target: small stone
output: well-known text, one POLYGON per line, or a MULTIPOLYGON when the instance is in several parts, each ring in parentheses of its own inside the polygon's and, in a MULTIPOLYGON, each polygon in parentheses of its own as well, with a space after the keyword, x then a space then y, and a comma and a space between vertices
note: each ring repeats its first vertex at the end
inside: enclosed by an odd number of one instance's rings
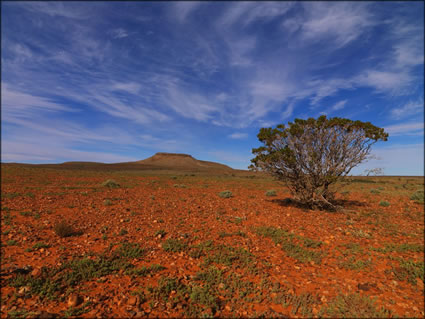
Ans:
POLYGON ((358 289, 361 290, 368 291, 370 290, 370 286, 366 283, 364 284, 360 284, 359 282, 358 287, 358 289))
POLYGON ((424 283, 420 278, 416 278, 416 282, 419 289, 422 290, 424 289, 424 283))
POLYGON ((420 311, 419 310, 415 305, 414 307, 413 305, 412 310, 416 311, 420 311))
POLYGON ((68 299, 68 306, 73 307, 75 307, 79 305, 83 302, 83 299, 77 294, 71 294, 68 299))
POLYGON ((41 270, 37 268, 36 268, 31 272, 31 276, 35 277, 39 277, 41 274, 41 270))
POLYGON ((330 241, 329 240, 325 240, 324 243, 329 245, 330 243, 330 241))
POLYGON ((224 289, 225 288, 225 284, 224 283, 220 283, 218 286, 219 289, 224 289))
POLYGON ((18 292, 20 294, 24 294, 30 291, 30 287, 26 286, 22 287, 21 287, 18 292))
POLYGON ((41 312, 39 316, 38 317, 38 318, 43 319, 52 319, 56 318, 56 315, 52 313, 46 312, 41 312))
POLYGON ((43 248, 41 248, 39 249, 40 253, 42 253, 46 250, 43 248))
POLYGON ((138 301, 136 296, 132 296, 134 297, 130 297, 128 300, 128 304, 130 305, 134 305, 133 306, 137 304, 137 300, 138 301))
POLYGON ((230 313, 232 309, 230 305, 226 305, 225 308, 225 310, 229 311, 230 313))
POLYGON ((159 239, 163 238, 162 237, 162 234, 158 234, 157 237, 159 239))

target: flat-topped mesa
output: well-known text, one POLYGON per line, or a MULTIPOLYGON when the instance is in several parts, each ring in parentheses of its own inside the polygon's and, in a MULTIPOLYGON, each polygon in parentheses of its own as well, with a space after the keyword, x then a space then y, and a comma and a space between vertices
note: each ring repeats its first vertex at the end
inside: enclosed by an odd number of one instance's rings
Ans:
POLYGON ((199 170, 233 170, 228 166, 213 162, 199 160, 188 154, 159 152, 154 155, 148 158, 133 163, 141 164, 158 168, 176 169, 199 170))
POLYGON ((177 156, 182 157, 193 158, 192 156, 188 154, 178 153, 170 153, 162 152, 158 152, 152 157, 159 156, 168 156, 172 157, 177 156))

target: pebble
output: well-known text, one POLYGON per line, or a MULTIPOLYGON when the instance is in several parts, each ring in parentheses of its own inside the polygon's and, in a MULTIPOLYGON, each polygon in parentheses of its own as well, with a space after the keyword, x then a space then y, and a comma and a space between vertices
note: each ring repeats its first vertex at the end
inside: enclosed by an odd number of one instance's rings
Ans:
POLYGON ((82 299, 78 294, 71 294, 68 299, 68 306, 73 307, 75 307, 81 304, 83 300, 82 299))
POLYGON ((134 305, 133 306, 137 304, 137 300, 138 301, 136 296, 132 296, 134 297, 130 297, 128 300, 128 304, 130 305, 134 305))
POLYGON ((30 291, 30 287, 26 286, 25 286, 21 288, 20 288, 18 292, 20 294, 25 294, 25 293, 30 291))
POLYGON ((416 278, 417 285, 420 290, 423 290, 424 288, 424 283, 420 278, 416 278))

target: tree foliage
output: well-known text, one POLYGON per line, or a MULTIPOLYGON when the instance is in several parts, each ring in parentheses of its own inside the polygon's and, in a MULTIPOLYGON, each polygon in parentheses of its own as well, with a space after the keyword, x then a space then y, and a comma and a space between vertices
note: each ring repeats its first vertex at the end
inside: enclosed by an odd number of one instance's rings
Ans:
POLYGON ((281 124, 274 128, 261 128, 257 136, 264 145, 258 148, 251 150, 255 156, 249 169, 261 170, 269 173, 287 184, 291 192, 298 201, 311 207, 326 208, 336 208, 332 203, 335 192, 329 187, 349 173, 351 169, 367 159, 371 150, 371 146, 379 140, 386 141, 388 137, 383 128, 376 127, 369 122, 354 121, 347 119, 335 117, 329 119, 323 115, 316 119, 311 118, 307 120, 295 119, 293 123, 289 122, 287 126, 281 124))

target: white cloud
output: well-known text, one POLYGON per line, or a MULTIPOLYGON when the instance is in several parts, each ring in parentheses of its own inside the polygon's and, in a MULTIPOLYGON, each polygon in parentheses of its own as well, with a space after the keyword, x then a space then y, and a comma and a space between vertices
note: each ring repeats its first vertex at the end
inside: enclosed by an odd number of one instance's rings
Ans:
POLYGON ((265 3, 251 2, 236 2, 231 5, 229 9, 225 10, 222 16, 218 19, 218 24, 227 27, 237 23, 240 23, 245 26, 256 21, 260 19, 265 20, 279 16, 283 15, 293 7, 294 3, 288 2, 269 2, 265 3))
POLYGON ((216 112, 218 111, 216 107, 211 105, 209 100, 203 96, 203 95, 186 90, 182 87, 178 87, 172 84, 169 84, 166 93, 163 98, 163 103, 172 109, 179 114, 184 117, 193 119, 204 122, 212 118, 212 113, 216 112))
POLYGON ((118 28, 111 31, 112 37, 115 39, 119 39, 123 38, 128 37, 128 34, 126 30, 122 28, 118 28))
POLYGON ((133 82, 130 82, 126 83, 115 83, 112 85, 112 89, 114 90, 118 90, 127 92, 132 94, 136 94, 140 91, 141 87, 141 85, 137 83, 133 82))
POLYGON ((233 133, 229 135, 229 138, 234 139, 243 139, 249 136, 248 135, 247 133, 241 133, 235 132, 237 133, 233 133))
POLYGON ((343 100, 341 101, 340 101, 334 104, 331 108, 334 112, 335 111, 340 110, 344 108, 346 103, 347 103, 347 100, 343 100))
POLYGON ((174 3, 173 4, 172 9, 172 13, 179 21, 180 22, 185 22, 188 18, 191 13, 197 9, 202 3, 203 2, 189 1, 179 1, 174 3))
POLYGON ((408 86, 412 80, 412 78, 407 72, 387 71, 372 70, 368 70, 358 77, 357 77, 356 81, 359 86, 368 86, 373 87, 379 91, 389 91, 395 93, 400 92, 401 88, 408 86))
POLYGON ((417 114, 423 112, 424 108, 424 102, 423 98, 416 101, 410 101, 404 105, 400 107, 392 109, 391 112, 391 116, 394 118, 401 118, 406 117, 417 114))
POLYGON ((44 143, 36 144, 21 142, 12 142, 4 141, 2 147, 2 161, 7 162, 32 162, 36 161, 45 162, 72 161, 86 161, 110 163, 136 161, 137 159, 133 157, 125 156, 104 152, 98 152, 82 151, 69 148, 65 148, 58 145, 48 145, 44 143))
POLYGON ((2 82, 1 93, 1 100, 3 116, 3 121, 8 121, 17 116, 22 117, 33 118, 34 115, 42 111, 56 112, 63 111, 74 112, 75 110, 67 106, 62 105, 53 101, 53 100, 46 97, 37 96, 22 92, 13 89, 6 83, 2 82))
MULTIPOLYGON (((324 38, 330 39, 334 42, 335 48, 340 48, 355 40, 370 27, 374 25, 372 14, 367 9, 366 5, 358 3, 344 2, 308 2, 303 3, 306 14, 306 19, 302 24, 302 36, 305 41, 318 41, 324 38)), ((288 24, 290 28, 294 29, 293 24, 288 24)))
POLYGON ((424 123, 422 122, 411 122, 407 123, 403 123, 387 126, 385 127, 385 131, 391 135, 389 136, 402 135, 423 135, 424 133, 424 123))

